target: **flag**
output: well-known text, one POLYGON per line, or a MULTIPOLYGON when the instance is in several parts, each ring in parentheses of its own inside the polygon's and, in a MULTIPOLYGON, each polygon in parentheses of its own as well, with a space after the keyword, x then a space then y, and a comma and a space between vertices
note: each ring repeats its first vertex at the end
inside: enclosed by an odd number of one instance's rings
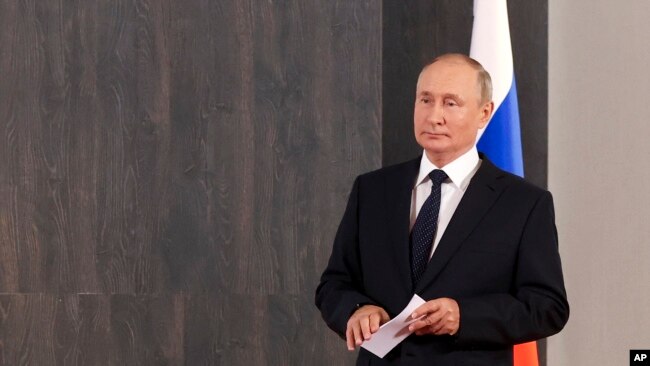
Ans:
MULTIPOLYGON (((482 152, 496 165, 502 169, 523 177, 523 164, 520 125, 516 88, 506 0, 474 0, 474 18, 470 52, 470 56, 480 62, 491 75, 493 86, 494 113, 487 125, 477 136, 478 144, 478 150, 482 152)), ((514 346, 514 366, 539 366, 536 341, 514 346)))
POLYGON ((486 127, 478 134, 478 149, 487 155, 493 163, 502 169, 523 177, 523 164, 519 122, 519 115, 508 19, 506 0, 474 0, 474 20, 470 52, 470 56, 480 62, 491 75, 493 86, 493 99, 495 106, 494 114, 486 127))

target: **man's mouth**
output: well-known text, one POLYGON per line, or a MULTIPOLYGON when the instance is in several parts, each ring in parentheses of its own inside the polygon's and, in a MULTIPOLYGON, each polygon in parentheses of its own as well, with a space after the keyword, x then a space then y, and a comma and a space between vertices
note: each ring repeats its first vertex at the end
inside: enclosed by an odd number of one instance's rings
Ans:
POLYGON ((448 135, 444 133, 436 132, 424 132, 425 135, 432 137, 447 137, 448 135))

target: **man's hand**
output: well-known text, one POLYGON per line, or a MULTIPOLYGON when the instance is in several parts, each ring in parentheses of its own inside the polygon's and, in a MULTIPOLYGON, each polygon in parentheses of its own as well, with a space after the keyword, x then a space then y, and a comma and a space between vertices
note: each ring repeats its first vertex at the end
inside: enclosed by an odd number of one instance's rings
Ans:
POLYGON ((448 298, 438 298, 427 302, 416 309, 412 314, 412 318, 424 317, 408 326, 410 331, 414 331, 416 335, 423 335, 427 334, 440 335, 453 335, 457 333, 460 323, 460 312, 458 304, 455 300, 448 298))
POLYGON ((371 334, 376 332, 382 324, 386 323, 390 319, 388 314, 383 308, 373 305, 364 305, 355 311, 347 322, 346 337, 348 350, 353 351, 355 346, 359 346, 366 340, 371 339, 371 334))

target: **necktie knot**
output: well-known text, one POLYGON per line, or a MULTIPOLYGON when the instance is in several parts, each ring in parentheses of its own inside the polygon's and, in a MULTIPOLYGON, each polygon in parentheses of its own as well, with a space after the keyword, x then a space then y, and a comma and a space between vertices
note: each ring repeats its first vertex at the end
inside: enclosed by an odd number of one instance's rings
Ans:
POLYGON ((438 169, 436 169, 431 172, 428 175, 432 182, 433 186, 441 185, 442 182, 448 177, 446 173, 442 170, 438 169))

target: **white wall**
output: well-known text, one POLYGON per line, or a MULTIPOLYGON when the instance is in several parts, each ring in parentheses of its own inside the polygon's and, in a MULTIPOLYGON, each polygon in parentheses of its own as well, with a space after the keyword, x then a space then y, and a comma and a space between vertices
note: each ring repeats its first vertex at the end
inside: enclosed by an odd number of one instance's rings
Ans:
POLYGON ((572 312, 568 325, 560 334, 549 339, 548 365, 628 365, 629 349, 650 349, 650 0, 549 0, 549 188, 554 194, 565 278, 572 312))

